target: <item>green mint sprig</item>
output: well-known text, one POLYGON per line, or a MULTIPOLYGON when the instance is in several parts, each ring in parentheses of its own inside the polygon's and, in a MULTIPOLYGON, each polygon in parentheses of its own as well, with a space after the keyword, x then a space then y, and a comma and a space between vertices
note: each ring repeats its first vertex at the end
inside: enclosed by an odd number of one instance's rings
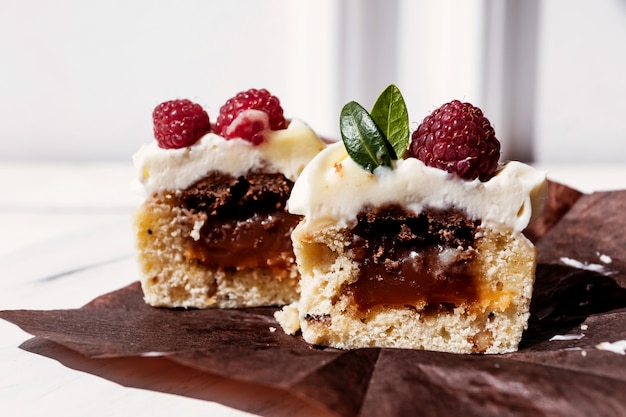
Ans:
POLYGON ((409 128, 408 113, 405 102, 397 86, 392 84, 385 89, 378 98, 370 114, 360 105, 353 101, 346 104, 341 111, 340 120, 340 127, 342 139, 349 156, 366 170, 373 172, 376 167, 383 166, 393 168, 392 161, 403 158, 407 150, 409 141, 409 128))

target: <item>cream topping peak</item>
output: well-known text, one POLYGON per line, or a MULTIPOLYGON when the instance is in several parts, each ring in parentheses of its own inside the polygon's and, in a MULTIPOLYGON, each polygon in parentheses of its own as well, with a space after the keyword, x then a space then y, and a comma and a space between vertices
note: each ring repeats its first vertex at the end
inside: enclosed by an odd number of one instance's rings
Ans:
POLYGON ((337 142, 316 156, 305 169, 296 183, 288 203, 290 213, 304 215, 309 224, 332 222, 343 227, 349 226, 364 207, 397 204, 418 214, 425 208, 460 210, 470 217, 481 220, 484 226, 521 231, 542 211, 547 187, 545 173, 519 162, 509 162, 499 169, 495 176, 485 183, 477 180, 468 181, 439 169, 426 166, 423 162, 415 158, 394 161, 394 168, 380 167, 370 173, 354 162, 348 155, 342 142, 337 142))
POLYGON ((186 188, 212 171, 220 171, 235 176, 245 175, 249 171, 259 170, 282 173, 290 180, 295 181, 306 165, 325 145, 310 127, 301 120, 292 119, 286 129, 270 132, 264 142, 257 147, 245 140, 237 139, 227 140, 214 133, 208 133, 191 146, 179 149, 163 149, 154 141, 141 147, 133 156, 133 162, 138 175, 137 180, 147 195, 159 192, 186 188))

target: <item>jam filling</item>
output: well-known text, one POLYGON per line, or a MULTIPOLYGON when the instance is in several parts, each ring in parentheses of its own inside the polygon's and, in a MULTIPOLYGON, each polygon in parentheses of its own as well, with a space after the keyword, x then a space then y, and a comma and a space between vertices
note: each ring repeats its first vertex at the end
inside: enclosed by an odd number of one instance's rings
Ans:
POLYGON ((473 248, 475 232, 479 223, 467 219, 461 212, 426 210, 418 215, 406 211, 396 204, 382 207, 363 211, 357 217, 357 223, 351 230, 352 238, 349 246, 352 251, 354 260, 360 264, 359 276, 356 282, 347 286, 346 291, 351 294, 359 310, 366 311, 378 305, 409 305, 423 308, 427 311, 447 310, 463 304, 478 301, 478 291, 473 263, 475 252, 473 248))
POLYGON ((281 174, 259 173, 251 172, 244 176, 235 177, 221 172, 211 172, 208 176, 200 180, 181 193, 180 199, 182 206, 189 210, 201 225, 196 236, 190 237, 187 254, 189 258, 196 259, 203 264, 211 267, 240 268, 269 267, 284 270, 294 258, 290 235, 293 229, 300 220, 300 216, 289 214, 286 209, 286 202, 294 183, 281 174))

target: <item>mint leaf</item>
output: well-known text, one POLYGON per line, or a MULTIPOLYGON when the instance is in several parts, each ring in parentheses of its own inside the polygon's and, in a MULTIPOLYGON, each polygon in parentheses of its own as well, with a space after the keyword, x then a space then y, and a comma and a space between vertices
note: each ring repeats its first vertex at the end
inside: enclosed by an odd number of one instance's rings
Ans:
POLYGON ((360 165, 371 172, 378 166, 392 166, 391 157, 384 135, 370 115, 363 107, 356 102, 352 101, 344 106, 340 115, 340 129, 343 142, 348 153, 351 158, 360 165))
POLYGON ((401 159, 407 150, 409 141, 409 122, 408 111, 402 95, 398 87, 392 84, 385 89, 378 98, 371 112, 371 116, 384 135, 391 147, 395 155, 391 155, 392 159, 401 159))

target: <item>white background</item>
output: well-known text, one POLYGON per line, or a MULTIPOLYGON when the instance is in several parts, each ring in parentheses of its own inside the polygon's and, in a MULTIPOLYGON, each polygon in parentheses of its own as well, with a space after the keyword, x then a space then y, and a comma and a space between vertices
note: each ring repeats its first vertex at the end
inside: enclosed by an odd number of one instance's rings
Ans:
POLYGON ((338 113, 345 102, 355 99, 368 108, 386 85, 396 83, 404 93, 414 128, 430 110, 456 97, 480 105, 495 126, 507 158, 566 163, 626 162, 626 0, 457 0, 433 1, 393 0, 329 0, 307 1, 285 0, 188 0, 168 1, 2 0, 0 10, 0 161, 35 160, 93 161, 108 160, 127 161, 140 144, 151 140, 151 111, 158 102, 173 98, 192 98, 205 106, 214 121, 222 103, 237 92, 252 87, 266 87, 281 99, 287 116, 304 119, 321 134, 338 138, 338 113))

